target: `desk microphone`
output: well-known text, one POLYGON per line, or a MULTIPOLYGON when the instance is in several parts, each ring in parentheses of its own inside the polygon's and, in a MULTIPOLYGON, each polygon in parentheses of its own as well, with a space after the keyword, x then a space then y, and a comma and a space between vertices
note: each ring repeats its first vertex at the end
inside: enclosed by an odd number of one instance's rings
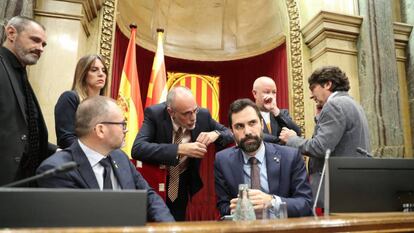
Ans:
POLYGON ((369 158, 373 157, 373 155, 369 153, 369 152, 364 149, 360 147, 357 147, 356 150, 358 153, 367 157, 371 157, 369 158))
POLYGON ((79 166, 78 165, 77 163, 72 161, 73 162, 68 162, 63 164, 60 166, 47 170, 40 174, 33 176, 17 181, 13 182, 3 186, 1 187, 17 187, 23 184, 30 182, 35 181, 39 179, 56 175, 60 173, 64 173, 74 169, 79 166))
POLYGON ((319 183, 317 191, 314 202, 312 209, 313 213, 314 216, 317 217, 316 211, 316 207, 320 193, 321 188, 323 181, 325 177, 325 172, 326 168, 331 152, 330 148, 329 150, 328 148, 325 153, 325 159, 323 167, 322 172, 319 183))

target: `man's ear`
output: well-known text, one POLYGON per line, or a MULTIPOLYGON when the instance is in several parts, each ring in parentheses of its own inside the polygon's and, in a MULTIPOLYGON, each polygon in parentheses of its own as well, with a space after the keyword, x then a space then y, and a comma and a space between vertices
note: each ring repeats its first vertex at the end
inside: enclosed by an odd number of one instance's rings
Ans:
POLYGON ((252 92, 253 97, 256 99, 257 91, 253 89, 252 92))
POLYGON ((172 118, 174 112, 172 108, 169 106, 167 106, 167 111, 172 118))
POLYGON ((325 83, 323 87, 326 89, 331 90, 332 85, 332 81, 327 81, 329 82, 325 83))
POLYGON ((95 127, 95 133, 98 137, 102 139, 104 136, 104 129, 102 124, 97 124, 95 127))
POLYGON ((7 39, 8 40, 11 42, 15 41, 15 40, 17 36, 17 32, 16 28, 10 25, 5 27, 5 31, 7 39))

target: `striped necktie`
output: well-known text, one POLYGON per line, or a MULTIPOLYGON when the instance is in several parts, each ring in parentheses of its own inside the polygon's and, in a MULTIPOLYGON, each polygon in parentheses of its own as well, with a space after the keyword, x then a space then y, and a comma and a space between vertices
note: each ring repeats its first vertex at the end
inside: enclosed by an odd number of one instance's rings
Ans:
MULTIPOLYGON (((181 173, 185 171, 188 165, 188 157, 186 156, 180 156, 179 164, 175 166, 170 166, 169 169, 169 177, 168 194, 168 198, 173 202, 177 199, 179 186, 179 177, 181 173)), ((184 136, 184 133, 182 128, 180 127, 175 133, 174 140, 174 144, 179 144, 181 143, 184 136)))

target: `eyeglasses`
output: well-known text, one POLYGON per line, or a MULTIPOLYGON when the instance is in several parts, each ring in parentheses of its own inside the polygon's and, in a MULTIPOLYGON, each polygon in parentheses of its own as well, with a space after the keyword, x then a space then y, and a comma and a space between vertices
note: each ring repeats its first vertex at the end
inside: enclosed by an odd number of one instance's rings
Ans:
POLYGON ((176 112, 183 116, 187 118, 191 117, 193 114, 197 114, 199 112, 200 108, 197 106, 194 110, 185 112, 176 112))
POLYGON ((122 125, 123 131, 127 130, 127 122, 125 121, 117 122, 105 121, 103 122, 98 123, 101 124, 107 124, 118 125, 122 125))

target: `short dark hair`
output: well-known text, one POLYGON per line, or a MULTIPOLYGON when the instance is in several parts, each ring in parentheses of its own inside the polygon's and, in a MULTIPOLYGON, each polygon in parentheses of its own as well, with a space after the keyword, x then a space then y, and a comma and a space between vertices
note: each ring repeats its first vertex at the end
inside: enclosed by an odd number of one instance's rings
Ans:
POLYGON ((247 107, 249 106, 253 108, 257 114, 258 118, 259 116, 260 121, 262 121, 262 116, 259 109, 255 103, 251 100, 247 98, 243 98, 245 99, 238 99, 236 100, 230 105, 228 115, 229 128, 231 129, 232 127, 232 115, 235 113, 237 113, 243 110, 247 107))
POLYGON ((81 102, 76 112, 75 129, 76 134, 79 138, 84 136, 88 134, 95 126, 97 124, 101 121, 104 121, 106 117, 107 117, 111 110, 111 102, 115 104, 117 103, 114 100, 108 97, 102 96, 93 96, 95 97, 90 97, 81 102))
POLYGON ((329 82, 329 80, 332 84, 332 85, 330 89, 331 92, 340 91, 347 91, 350 89, 350 85, 349 80, 345 73, 338 67, 334 66, 324 66, 314 71, 308 79, 309 86, 310 90, 314 84, 318 84, 322 86, 329 82))

